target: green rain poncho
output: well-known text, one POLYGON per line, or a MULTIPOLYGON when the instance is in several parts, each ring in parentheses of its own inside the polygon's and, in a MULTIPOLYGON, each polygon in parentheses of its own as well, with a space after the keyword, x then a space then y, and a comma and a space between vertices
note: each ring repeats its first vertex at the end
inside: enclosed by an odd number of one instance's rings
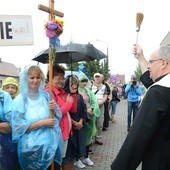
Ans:
POLYGON ((96 133, 96 117, 99 117, 101 113, 100 112, 100 111, 96 97, 94 93, 88 88, 90 84, 90 83, 89 79, 84 75, 82 73, 79 77, 79 92, 83 97, 83 93, 86 93, 86 96, 87 94, 89 99, 87 109, 90 105, 90 107, 93 111, 93 115, 89 117, 91 118, 90 119, 89 121, 85 123, 84 127, 85 135, 85 142, 86 146, 90 144, 91 144, 93 136, 94 137, 96 133), (87 84, 86 87, 82 87, 81 85, 81 81, 83 80, 87 80, 87 84))

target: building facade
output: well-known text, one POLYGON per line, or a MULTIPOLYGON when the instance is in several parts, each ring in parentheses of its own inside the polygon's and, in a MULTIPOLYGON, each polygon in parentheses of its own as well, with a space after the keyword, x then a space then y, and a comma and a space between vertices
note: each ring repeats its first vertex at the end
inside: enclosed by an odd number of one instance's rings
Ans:
POLYGON ((0 57, 0 87, 1 87, 4 80, 8 77, 13 77, 17 79, 19 78, 19 74, 21 69, 16 67, 16 66, 11 63, 5 62, 2 61, 0 57))

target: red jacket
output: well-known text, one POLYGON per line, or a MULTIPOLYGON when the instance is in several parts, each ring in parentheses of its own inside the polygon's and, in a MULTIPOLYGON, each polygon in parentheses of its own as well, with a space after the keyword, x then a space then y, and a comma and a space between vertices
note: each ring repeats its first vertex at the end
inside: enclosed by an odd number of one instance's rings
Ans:
MULTIPOLYGON (((67 113, 67 111, 68 113, 72 106, 72 103, 68 101, 66 101, 67 96, 66 92, 62 89, 58 89, 53 86, 52 94, 53 98, 59 106, 61 110, 62 114, 62 118, 60 122, 60 127, 62 132, 62 136, 64 140, 67 140, 69 138, 70 130, 70 126, 68 117, 67 113)), ((49 87, 46 87, 45 91, 48 92, 49 92, 49 87)))

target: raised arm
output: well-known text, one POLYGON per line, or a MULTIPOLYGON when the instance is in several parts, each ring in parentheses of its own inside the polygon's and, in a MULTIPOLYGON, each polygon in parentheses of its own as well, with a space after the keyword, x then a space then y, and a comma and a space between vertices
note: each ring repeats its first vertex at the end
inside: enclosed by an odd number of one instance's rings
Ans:
POLYGON ((142 73, 142 74, 146 72, 148 70, 147 65, 148 67, 148 62, 145 58, 143 52, 143 50, 139 45, 135 44, 133 46, 133 53, 136 59, 137 58, 139 62, 139 63, 142 73))

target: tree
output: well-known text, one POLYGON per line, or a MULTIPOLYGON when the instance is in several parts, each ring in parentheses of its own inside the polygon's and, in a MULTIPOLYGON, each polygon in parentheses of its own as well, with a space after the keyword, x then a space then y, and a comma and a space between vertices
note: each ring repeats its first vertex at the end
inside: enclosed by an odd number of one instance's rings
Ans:
POLYGON ((134 71, 136 78, 137 79, 135 80, 140 81, 140 78, 142 74, 142 73, 139 63, 138 66, 136 68, 135 73, 134 71))
POLYGON ((110 71, 108 67, 108 61, 106 60, 104 60, 102 72, 103 75, 107 78, 110 76, 109 71, 110 71))
POLYGON ((76 63, 68 64, 67 65, 67 70, 77 71, 79 69, 79 65, 80 65, 77 61, 76 63))
POLYGON ((92 78, 94 73, 98 72, 102 74, 107 78, 109 76, 109 72, 106 65, 106 62, 102 63, 101 62, 97 60, 92 60, 94 61, 86 62, 81 62, 77 63, 67 64, 67 70, 77 71, 79 70, 79 66, 82 65, 84 65, 86 67, 85 74, 90 78, 92 78))

